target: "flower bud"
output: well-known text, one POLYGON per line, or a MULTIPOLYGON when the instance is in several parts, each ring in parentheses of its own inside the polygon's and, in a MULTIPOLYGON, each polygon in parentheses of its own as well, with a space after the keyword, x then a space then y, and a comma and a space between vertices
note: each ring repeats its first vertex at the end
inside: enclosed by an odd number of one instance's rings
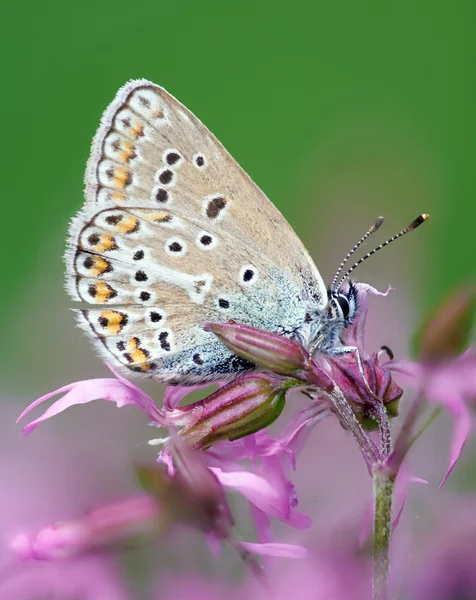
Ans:
POLYGON ((196 448, 204 449, 221 440, 234 440, 256 432, 266 427, 276 420, 284 408, 286 391, 293 387, 303 385, 300 381, 293 379, 283 379, 268 373, 251 373, 242 376, 227 384, 206 398, 192 405, 178 407, 169 413, 169 422, 182 427, 180 434, 196 448))
MULTIPOLYGON (((357 418, 364 428, 371 430, 376 428, 377 424, 373 417, 377 400, 371 395, 363 378, 356 361, 349 358, 340 357, 331 361, 334 380, 351 406, 357 418)), ((404 391, 393 381, 390 371, 384 367, 379 365, 377 352, 370 357, 363 360, 363 367, 366 381, 374 394, 384 403, 388 416, 392 418, 398 416, 398 403, 404 391)))
POLYGON ((443 302, 425 323, 417 337, 420 358, 425 361, 432 362, 454 358, 468 347, 475 312, 476 298, 476 288, 468 286, 462 286, 443 302))
POLYGON ((27 532, 19 533, 10 540, 10 547, 21 560, 55 560, 64 559, 113 546, 118 548, 125 544, 144 536, 150 536, 156 532, 161 512, 159 507, 152 496, 141 495, 129 498, 96 508, 76 520, 54 523, 35 532, 27 532))
POLYGON ((296 342, 279 334, 269 332, 246 325, 234 323, 219 324, 207 323, 205 329, 212 332, 234 352, 239 356, 277 374, 293 376, 300 371, 307 368, 309 357, 306 351, 296 342))

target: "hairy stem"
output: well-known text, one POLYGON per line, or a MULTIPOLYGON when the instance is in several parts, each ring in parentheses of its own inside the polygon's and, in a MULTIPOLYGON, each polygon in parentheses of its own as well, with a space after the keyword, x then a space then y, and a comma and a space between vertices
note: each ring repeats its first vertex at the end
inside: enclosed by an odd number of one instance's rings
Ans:
POLYGON ((392 444, 390 424, 387 412, 383 402, 375 403, 374 409, 371 414, 378 424, 381 438, 381 446, 380 450, 382 459, 386 459, 391 454, 392 448, 392 444))
POLYGON ((390 571, 389 554, 392 524, 392 499, 394 483, 394 477, 384 468, 377 466, 373 471, 374 503, 373 571, 373 600, 388 600, 389 596, 389 577, 390 571))
POLYGON ((377 463, 380 457, 378 450, 373 442, 366 433, 358 421, 350 405, 339 388, 336 385, 333 390, 328 394, 343 424, 353 435, 368 467, 370 471, 373 465, 377 463))

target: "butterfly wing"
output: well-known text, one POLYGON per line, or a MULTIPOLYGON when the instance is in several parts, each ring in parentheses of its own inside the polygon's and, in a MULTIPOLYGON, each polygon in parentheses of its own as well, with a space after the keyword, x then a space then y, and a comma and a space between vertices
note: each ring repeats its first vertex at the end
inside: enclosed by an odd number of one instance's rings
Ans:
POLYGON ((326 302, 325 286, 305 248, 279 212, 200 121, 161 87, 140 79, 125 85, 105 112, 93 145, 86 173, 86 203, 72 222, 67 253, 67 288, 74 299, 101 306, 77 311, 79 322, 89 331, 108 359, 164 382, 188 384, 226 377, 251 366, 233 355, 213 335, 203 330, 201 324, 206 321, 224 322, 230 319, 290 335, 303 323, 309 302, 318 307, 326 302))

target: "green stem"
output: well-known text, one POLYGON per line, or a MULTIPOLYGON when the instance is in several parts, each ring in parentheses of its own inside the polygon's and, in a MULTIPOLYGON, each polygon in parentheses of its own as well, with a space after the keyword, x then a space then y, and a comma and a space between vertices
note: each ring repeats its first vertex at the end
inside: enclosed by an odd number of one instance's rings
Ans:
POLYGON ((421 426, 417 432, 411 437, 408 443, 408 449, 412 448, 411 447, 417 440, 439 415, 443 410, 440 408, 435 408, 432 412, 421 426))
POLYGON ((377 465, 373 471, 374 499, 374 527, 373 550, 373 600, 388 600, 389 594, 389 574, 390 570, 389 557, 389 553, 392 524, 392 499, 394 483, 394 479, 390 473, 377 465))

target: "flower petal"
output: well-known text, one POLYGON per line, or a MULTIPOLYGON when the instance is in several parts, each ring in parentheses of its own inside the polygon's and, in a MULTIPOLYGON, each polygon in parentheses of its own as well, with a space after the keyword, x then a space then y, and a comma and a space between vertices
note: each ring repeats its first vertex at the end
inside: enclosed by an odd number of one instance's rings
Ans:
POLYGON ((449 466, 439 486, 439 490, 443 486, 454 467, 461 454, 463 448, 471 429, 471 415, 465 403, 461 402, 448 403, 448 407, 452 413, 454 420, 453 436, 451 444, 449 466))
POLYGON ((280 519, 288 518, 290 509, 287 499, 279 494, 277 490, 263 477, 248 471, 240 471, 226 472, 217 467, 211 467, 211 471, 215 474, 220 483, 225 487, 231 487, 243 494, 250 502, 267 514, 271 514, 280 519))
POLYGON ((395 493, 395 501, 398 505, 398 506, 393 517, 392 526, 392 532, 399 524, 403 511, 408 491, 408 483, 417 483, 428 484, 427 480, 410 475, 406 469, 402 467, 397 478, 395 493))
POLYGON ((199 385, 191 386, 171 386, 167 387, 163 397, 163 404, 164 408, 168 411, 174 410, 183 398, 197 389, 211 385, 208 383, 199 385))
POLYGON ((17 420, 17 422, 37 406, 56 395, 66 392, 66 394, 56 401, 38 418, 31 422, 23 428, 24 433, 28 434, 36 428, 39 423, 62 412, 71 406, 78 404, 83 404, 100 399, 115 402, 118 407, 133 404, 137 405, 145 411, 153 422, 160 425, 166 422, 163 414, 150 397, 133 384, 124 379, 103 378, 86 380, 73 383, 45 395, 35 401, 26 408, 17 420))
POLYGON ((285 429, 281 436, 275 439, 268 436, 266 432, 260 432, 256 435, 258 446, 258 455, 265 456, 284 455, 288 457, 294 471, 296 468, 296 458, 302 449, 306 440, 312 429, 317 423, 329 416, 330 410, 327 403, 319 402, 315 402, 298 413, 288 425, 285 429))
POLYGON ((240 541, 238 545, 247 551, 255 554, 279 557, 296 558, 306 558, 310 555, 307 549, 299 545, 279 543, 253 543, 240 541))
POLYGON ((345 344, 355 346, 364 354, 364 340, 365 326, 368 307, 368 302, 367 297, 369 294, 375 296, 386 297, 393 289, 390 285, 386 292, 381 292, 368 284, 362 283, 357 283, 355 286, 357 290, 359 311, 352 325, 348 327, 344 334, 345 344))

